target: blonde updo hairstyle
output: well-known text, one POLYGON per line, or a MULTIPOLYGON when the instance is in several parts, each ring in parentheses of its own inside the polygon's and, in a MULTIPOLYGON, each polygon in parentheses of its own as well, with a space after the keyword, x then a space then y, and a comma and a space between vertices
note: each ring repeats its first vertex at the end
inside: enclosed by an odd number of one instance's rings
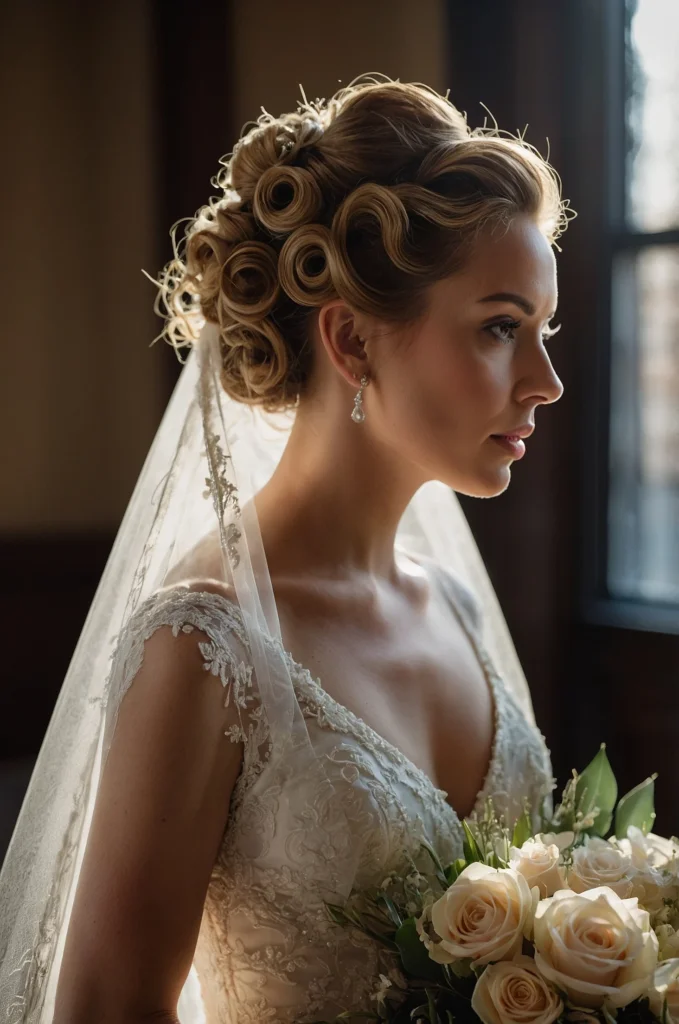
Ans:
POLYGON ((159 276, 159 298, 166 305, 164 337, 178 350, 195 342, 205 319, 220 327, 223 387, 232 398, 276 412, 296 404, 312 372, 311 317, 328 300, 340 297, 356 310, 396 324, 414 322, 424 312, 428 286, 462 268, 481 229, 491 223, 508 224, 516 214, 531 214, 551 244, 556 242, 568 222, 568 204, 561 199, 558 174, 522 137, 505 136, 496 128, 470 130, 464 117, 448 99, 425 86, 369 77, 339 91, 330 101, 301 102, 296 112, 274 117, 264 112, 239 141, 212 183, 224 192, 201 209, 185 230, 182 257, 172 232, 175 256, 159 276))

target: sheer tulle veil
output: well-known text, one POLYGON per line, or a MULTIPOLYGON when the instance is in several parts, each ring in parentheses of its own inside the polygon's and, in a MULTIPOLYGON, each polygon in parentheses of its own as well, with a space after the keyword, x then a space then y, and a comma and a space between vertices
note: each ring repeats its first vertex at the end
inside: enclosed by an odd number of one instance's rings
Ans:
MULTIPOLYGON (((124 693, 119 668, 126 649, 120 639, 130 619, 159 589, 201 577, 201 553, 206 538, 220 555, 220 568, 211 563, 210 575, 230 585, 247 631, 257 694, 270 725, 273 746, 296 770, 317 773, 324 785, 324 766, 315 755, 282 652, 278 615, 252 497, 272 473, 284 447, 294 414, 266 415, 228 397, 220 384, 218 329, 206 322, 188 357, 135 488, 75 650, 38 757, 0 877, 0 1019, 10 1024, 51 1022, 58 971, 101 774, 124 693)), ((528 689, 490 579, 456 495, 441 483, 430 482, 415 495, 401 522, 397 546, 429 557, 461 578, 474 592, 483 610, 484 642, 497 667, 529 716, 533 717, 528 689)), ((199 1024, 203 1019, 197 973, 192 968, 179 1003, 183 1024, 199 1024)), ((329 887, 340 896, 349 894, 360 851, 350 847, 329 887)))

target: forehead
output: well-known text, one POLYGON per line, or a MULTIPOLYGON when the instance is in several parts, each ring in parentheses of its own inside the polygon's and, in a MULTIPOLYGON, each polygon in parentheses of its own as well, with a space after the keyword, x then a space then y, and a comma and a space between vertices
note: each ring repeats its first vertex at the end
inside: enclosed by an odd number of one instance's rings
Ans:
POLYGON ((512 221, 509 227, 490 229, 482 232, 463 270, 441 282, 441 297, 473 303, 487 296, 499 293, 513 293, 523 296, 535 307, 536 312, 547 316, 556 309, 558 295, 555 257, 552 247, 533 219, 522 217, 512 221))

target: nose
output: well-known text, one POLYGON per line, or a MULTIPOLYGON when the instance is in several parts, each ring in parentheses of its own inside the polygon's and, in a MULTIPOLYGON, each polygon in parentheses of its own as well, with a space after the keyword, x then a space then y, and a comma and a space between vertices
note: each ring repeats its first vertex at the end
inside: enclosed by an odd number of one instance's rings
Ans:
POLYGON ((519 380, 518 385, 519 396, 522 401, 530 400, 540 404, 552 404, 560 399, 564 391, 563 383, 556 373, 550 358, 542 343, 532 354, 530 366, 519 380))

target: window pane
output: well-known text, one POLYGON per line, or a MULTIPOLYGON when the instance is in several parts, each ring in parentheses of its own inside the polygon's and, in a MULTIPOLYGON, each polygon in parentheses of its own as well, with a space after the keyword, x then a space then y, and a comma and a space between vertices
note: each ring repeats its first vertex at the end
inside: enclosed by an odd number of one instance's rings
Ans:
POLYGON ((679 60, 679 0, 627 0, 630 19, 626 58, 627 76, 627 120, 628 142, 627 171, 627 220, 633 229, 648 231, 671 229, 679 226, 679 60))
POLYGON ((613 268, 613 331, 611 444, 609 518, 609 588, 612 595, 660 601, 679 602, 679 246, 662 246, 619 255, 613 268))

